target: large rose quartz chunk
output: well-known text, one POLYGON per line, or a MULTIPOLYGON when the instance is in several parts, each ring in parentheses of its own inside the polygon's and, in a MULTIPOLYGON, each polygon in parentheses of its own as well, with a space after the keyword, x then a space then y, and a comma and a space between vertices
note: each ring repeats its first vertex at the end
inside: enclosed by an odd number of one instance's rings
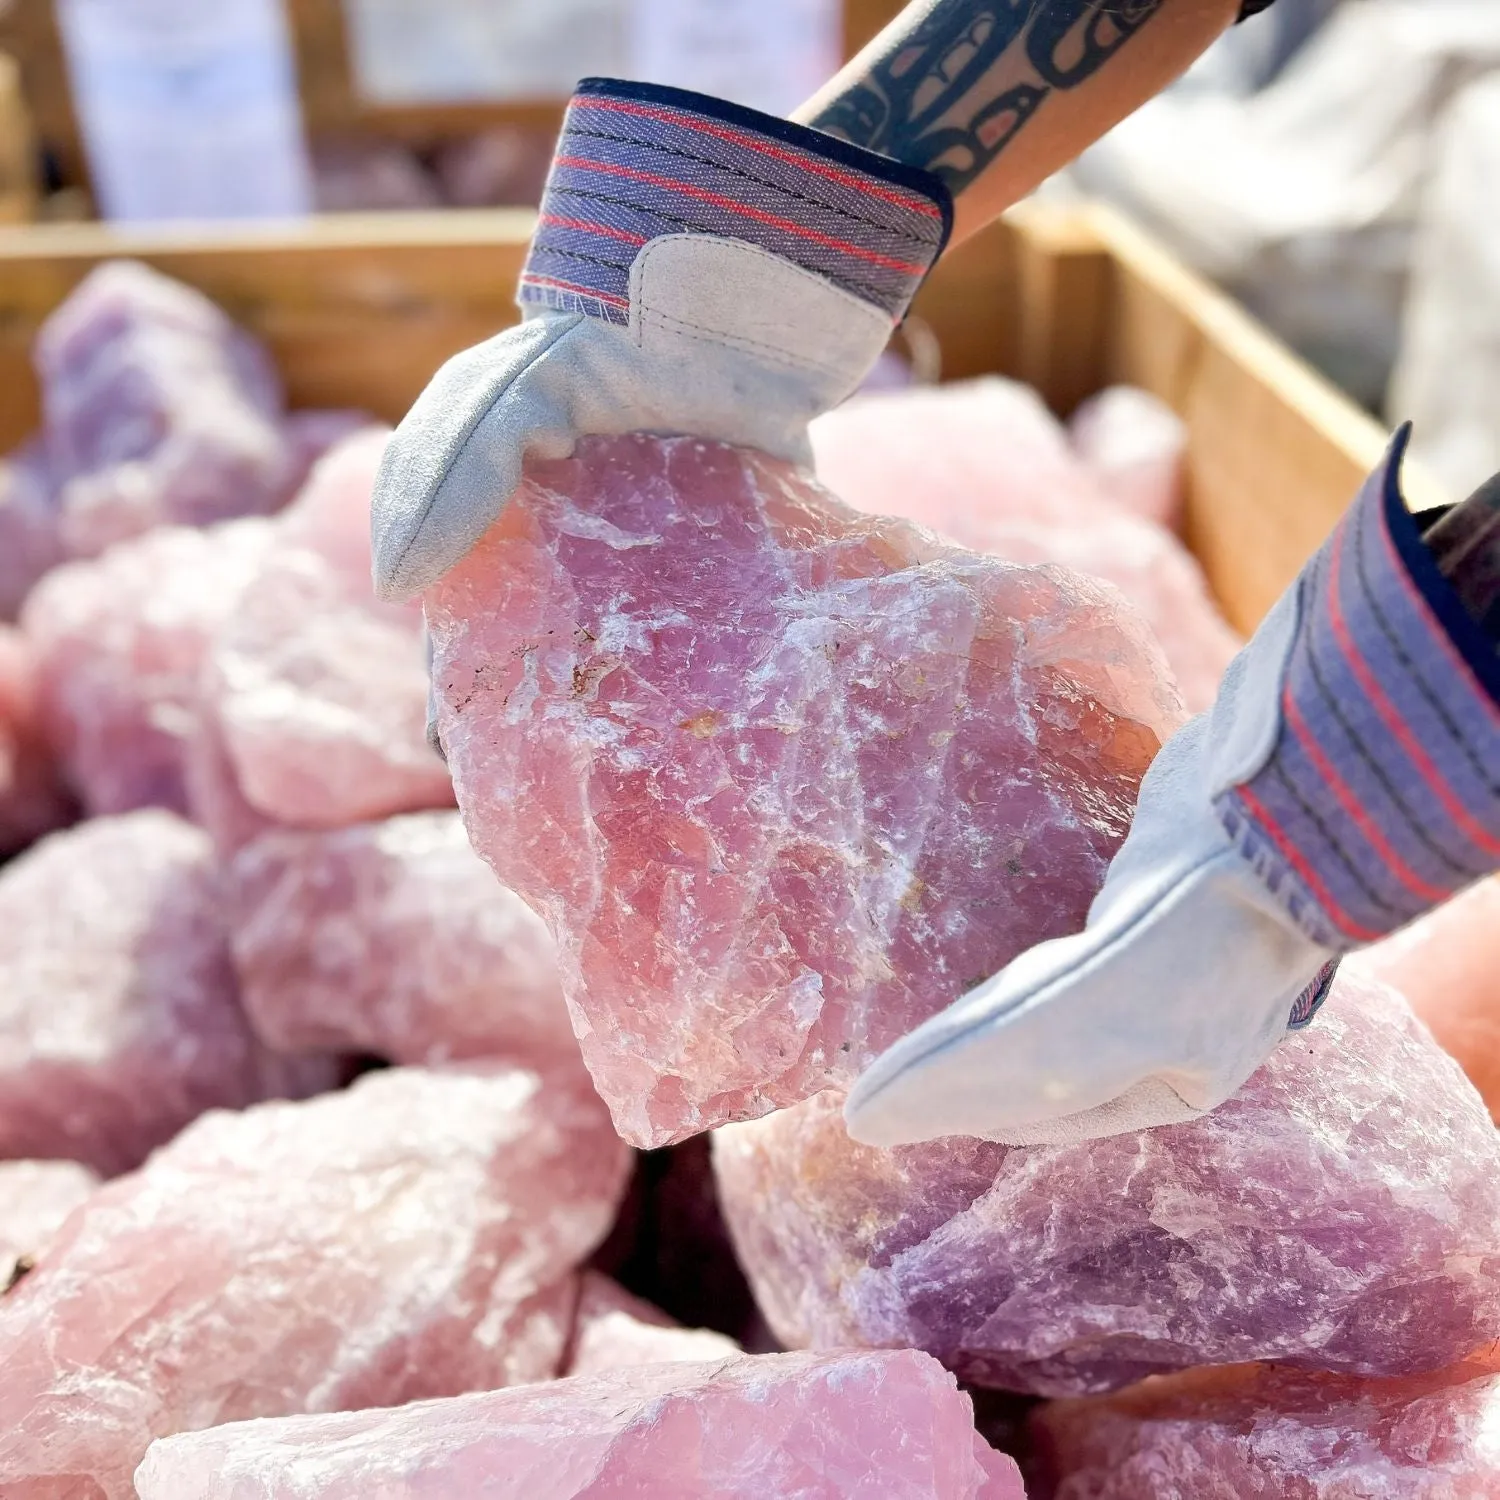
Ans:
POLYGON ((256 1042, 239 1007, 211 844, 202 832, 165 811, 144 810, 120 817, 95 819, 46 839, 0 872, 0 1157, 71 1158, 107 1174, 128 1170, 203 1111, 216 1106, 238 1107, 278 1094, 296 1094, 331 1085, 336 1073, 326 1059, 285 1060, 256 1042))
POLYGON ((122 1500, 133 1495, 130 1477, 153 1437, 253 1417, 391 1405, 552 1376, 562 1358, 578 1293, 572 1270, 606 1232, 625 1178, 628 1157, 580 1070, 548 1078, 520 1069, 455 1072, 392 1070, 366 1075, 345 1093, 203 1117, 135 1174, 107 1186, 76 1212, 35 1269, 0 1307, 0 1491, 10 1500, 77 1495, 122 1500))
POLYGON ((1068 421, 1068 434, 1073 450, 1110 498, 1127 510, 1175 531, 1182 521, 1188 429, 1178 415, 1151 393, 1132 386, 1113 386, 1086 400, 1068 421))
POLYGON ((451 811, 413 814, 334 831, 278 831, 255 838, 238 853, 227 869, 233 950, 247 1012, 261 1039, 282 1051, 339 1051, 369 1053, 407 1064, 486 1056, 536 1061, 577 1057, 552 942, 541 920, 498 880, 473 851, 458 814, 451 811))
POLYGON ((1254 1365, 1156 1378, 1115 1396, 1063 1401, 1042 1406, 1031 1417, 1037 1464, 1055 1486, 1046 1492, 1056 1500, 1259 1500, 1485 1500, 1500 1493, 1500 1376, 1491 1364, 1475 1362, 1433 1374, 1382 1381, 1254 1365))
POLYGON ((439 729, 474 846, 553 929, 583 1054, 624 1138, 655 1146, 846 1083, 883 1047, 1035 941, 1077 929, 1127 824, 1138 782, 1177 706, 1143 631, 1088 581, 966 554, 913 527, 852 513, 796 469, 739 448, 642 437, 585 439, 573 460, 538 465, 489 534, 427 595, 439 729))
POLYGON ((438 1496, 578 1500, 594 1496, 638 1496, 661 1500, 1025 1500, 1015 1464, 988 1449, 974 1432, 971 1404, 937 1363, 916 1352, 848 1352, 829 1355, 776 1355, 630 1369, 403 1408, 232 1426, 155 1443, 136 1476, 140 1500, 363 1500, 422 1500, 438 1496))
POLYGON ((30 642, 14 627, 0 623, 0 856, 8 855, 68 821, 74 811, 44 729, 40 689, 41 679, 35 652, 30 642))
POLYGON ((62 540, 73 555, 89 555, 162 524, 199 525, 272 510, 283 499, 294 462, 281 424, 282 400, 278 379, 266 353, 202 295, 135 262, 108 262, 90 274, 48 320, 36 340, 35 359, 42 386, 45 440, 59 491, 62 540))
POLYGON ((198 719, 200 678, 209 647, 263 561, 272 523, 248 518, 203 530, 167 526, 115 547, 98 558, 70 563, 51 572, 28 598, 22 624, 38 655, 45 723, 88 813, 110 814, 156 804, 184 814, 188 810, 184 779, 185 750, 198 719))
POLYGON ((70 1213, 97 1189, 99 1177, 82 1164, 66 1161, 20 1161, 0 1162, 0 1296, 22 1275, 26 1273, 57 1233, 70 1213))
POLYGON ((60 534, 60 515, 55 487, 42 442, 35 438, 7 457, 0 459, 0 621, 14 620, 32 586, 66 556, 60 534))
POLYGON ((975 1384, 1047 1395, 1105 1392, 1156 1371, 1259 1359, 1360 1374, 1412 1374, 1461 1360, 1500 1330, 1500 1141, 1472 1088, 1391 990, 1356 979, 1341 979, 1312 1029, 1292 1034, 1234 1099, 1192 1123, 1073 1145, 1016 1149, 959 1138, 885 1152, 853 1143, 843 1130, 838 1096, 827 1093, 771 1118, 719 1132, 714 1158, 728 1220, 763 1310, 786 1346, 920 1346, 975 1384))
POLYGON ((1222 673, 1240 644, 1213 603, 1198 564, 1168 530, 1121 508, 1069 447, 1067 435, 1031 389, 994 376, 974 381, 857 398, 812 423, 811 433, 819 480, 861 510, 913 519, 968 547, 1019 563, 1059 563, 1115 584, 1146 618, 1170 662, 1190 712, 1212 705, 1222 673))
POLYGON ((406 811, 453 805, 452 784, 440 758, 425 741, 427 679, 418 608, 377 603, 370 582, 369 506, 374 477, 388 434, 385 428, 369 428, 337 445, 320 461, 297 500, 278 518, 271 550, 253 583, 243 593, 212 654, 205 690, 216 736, 246 803, 275 822, 300 827, 332 827, 406 811))
POLYGON ((660 1310, 630 1295, 615 1283, 595 1272, 586 1272, 582 1279, 572 1343, 564 1375, 583 1375, 658 1363, 722 1360, 740 1355, 740 1347, 726 1336, 704 1329, 677 1328, 660 1310))
POLYGON ((1500 1123, 1500 878, 1490 878, 1474 885, 1405 928, 1351 958, 1350 963, 1401 992, 1438 1041, 1459 1063, 1484 1098, 1493 1118, 1500 1123))

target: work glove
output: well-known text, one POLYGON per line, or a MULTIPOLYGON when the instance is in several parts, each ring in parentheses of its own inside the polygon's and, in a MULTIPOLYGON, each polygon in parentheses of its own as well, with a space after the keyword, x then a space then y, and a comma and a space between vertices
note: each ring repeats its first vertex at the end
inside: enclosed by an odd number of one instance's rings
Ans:
POLYGON ((519 290, 524 321, 445 363, 395 431, 375 486, 372 521, 375 586, 381 598, 400 600, 421 592, 459 561, 490 527, 519 483, 524 460, 566 458, 581 435, 647 432, 716 439, 810 465, 807 424, 859 387, 949 235, 952 201, 939 178, 802 126, 679 89, 586 79, 568 108, 519 290))
POLYGON ((1342 954, 1378 939, 1500 865, 1500 660, 1426 547, 1400 496, 1399 467, 1408 436, 1404 430, 1349 512, 1229 668, 1215 706, 1169 739, 1142 782, 1135 819, 1079 934, 1039 945, 884 1052, 857 1082, 845 1104, 847 1128, 857 1140, 884 1147, 961 1134, 1015 1144, 1075 1141, 1193 1119, 1233 1095, 1287 1032, 1312 1020, 1342 954))

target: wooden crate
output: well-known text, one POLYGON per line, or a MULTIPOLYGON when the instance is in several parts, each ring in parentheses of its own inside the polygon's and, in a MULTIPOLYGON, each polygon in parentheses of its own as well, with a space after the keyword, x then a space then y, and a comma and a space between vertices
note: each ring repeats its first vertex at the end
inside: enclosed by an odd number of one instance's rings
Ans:
MULTIPOLYGON (((1253 627, 1326 533, 1383 451, 1384 432, 1235 306, 1110 209, 1027 204, 952 253, 925 286, 913 310, 938 334, 946 379, 996 371, 1033 382, 1061 415, 1107 383, 1133 382, 1163 397, 1189 424, 1187 535, 1230 619, 1244 631, 1253 627)), ((512 294, 533 220, 529 211, 477 211, 418 215, 342 215, 282 226, 125 231, 84 224, 0 230, 0 452, 18 442, 37 422, 37 398, 28 349, 39 324, 91 267, 112 256, 133 255, 201 289, 270 343, 296 405, 354 405, 397 420, 442 359, 515 320, 512 294)), ((1414 492, 1426 504, 1437 499, 1417 476, 1414 492)))

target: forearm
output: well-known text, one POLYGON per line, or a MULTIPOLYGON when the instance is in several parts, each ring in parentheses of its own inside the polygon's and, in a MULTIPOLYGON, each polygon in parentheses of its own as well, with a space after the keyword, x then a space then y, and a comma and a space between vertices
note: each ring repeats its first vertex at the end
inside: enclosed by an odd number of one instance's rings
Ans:
POLYGON ((916 0, 792 118, 943 176, 955 197, 955 242, 984 226, 1183 72, 1238 15, 1241 0, 916 0))

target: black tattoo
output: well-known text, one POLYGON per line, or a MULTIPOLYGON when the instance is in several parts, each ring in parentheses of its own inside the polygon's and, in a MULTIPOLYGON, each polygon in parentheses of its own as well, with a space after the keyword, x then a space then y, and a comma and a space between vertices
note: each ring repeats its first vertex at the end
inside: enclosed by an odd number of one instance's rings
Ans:
POLYGON ((942 175, 955 195, 979 175, 1025 127, 1051 92, 1078 87, 1097 72, 1160 8, 1164 0, 938 0, 855 85, 810 122, 817 128, 942 175))

